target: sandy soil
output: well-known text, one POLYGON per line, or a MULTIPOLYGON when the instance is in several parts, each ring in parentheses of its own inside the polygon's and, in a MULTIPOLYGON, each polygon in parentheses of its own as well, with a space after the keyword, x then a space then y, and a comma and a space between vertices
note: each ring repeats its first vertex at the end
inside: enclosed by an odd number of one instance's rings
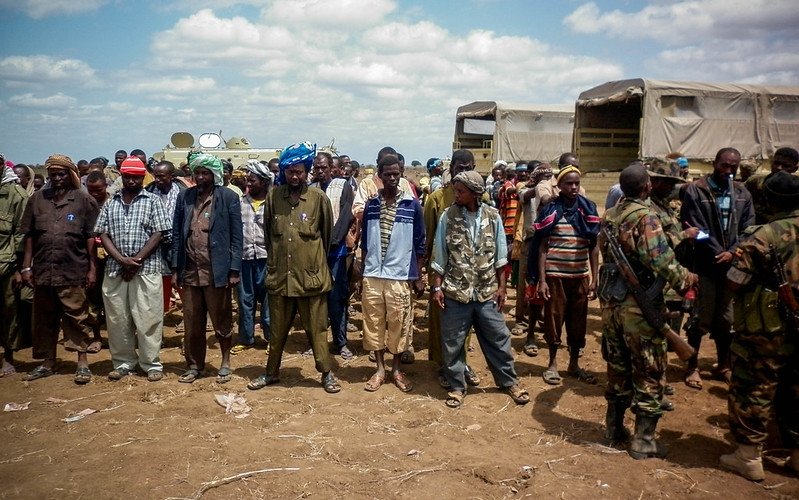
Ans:
MULTIPOLYGON (((208 376, 189 386, 176 381, 184 366, 179 351, 180 338, 173 330, 180 316, 169 315, 163 358, 168 376, 162 382, 150 383, 140 374, 114 383, 105 377, 111 367, 107 349, 90 359, 95 379, 85 387, 73 384, 74 358, 64 352, 57 376, 24 384, 19 374, 0 379, 1 404, 31 402, 29 410, 0 413, 0 498, 307 498, 599 498, 799 498, 799 481, 768 459, 766 480, 758 485, 716 468, 719 454, 727 452, 726 389, 720 382, 706 380, 703 392, 687 389, 681 382, 681 365, 673 359, 667 376, 677 389, 676 411, 666 415, 659 428, 660 439, 671 448, 667 458, 635 461, 622 451, 602 446, 605 375, 599 351, 599 309, 592 303, 589 340, 583 363, 601 382, 593 387, 567 378, 558 388, 546 385, 541 378, 546 363, 543 353, 534 359, 519 353, 524 337, 514 337, 518 372, 533 401, 526 406, 517 406, 495 388, 478 347, 468 358, 484 380, 480 387, 470 391, 461 410, 448 409, 427 358, 425 300, 416 305, 416 363, 406 368, 416 387, 409 395, 388 384, 373 394, 362 390, 374 367, 362 353, 348 364, 337 358, 342 393, 330 396, 322 391, 312 358, 300 355, 308 346, 302 331, 293 332, 285 354, 280 384, 253 393, 245 388, 247 380, 259 374, 265 361, 264 345, 233 357, 235 377, 224 387, 214 381, 220 358, 218 349, 210 349, 208 376), (252 410, 246 418, 237 418, 215 402, 214 395, 232 393, 245 397, 252 410), (213 485, 208 482, 266 468, 251 477, 213 485), (76 422, 67 424, 62 419, 88 408, 98 411, 76 422)), ((27 350, 19 353, 18 369, 25 372, 36 366, 27 350)), ((701 354, 706 379, 714 355, 710 345, 701 354)), ((359 333, 352 333, 351 347, 360 348, 359 333)))

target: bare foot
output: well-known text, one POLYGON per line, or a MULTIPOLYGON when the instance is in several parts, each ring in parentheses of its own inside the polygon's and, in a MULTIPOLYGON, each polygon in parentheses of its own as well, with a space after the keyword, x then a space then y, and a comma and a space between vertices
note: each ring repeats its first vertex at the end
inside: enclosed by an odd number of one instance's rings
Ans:
POLYGON ((15 367, 9 362, 8 361, 4 359, 2 363, 2 368, 0 368, 0 377, 2 377, 16 373, 15 367))

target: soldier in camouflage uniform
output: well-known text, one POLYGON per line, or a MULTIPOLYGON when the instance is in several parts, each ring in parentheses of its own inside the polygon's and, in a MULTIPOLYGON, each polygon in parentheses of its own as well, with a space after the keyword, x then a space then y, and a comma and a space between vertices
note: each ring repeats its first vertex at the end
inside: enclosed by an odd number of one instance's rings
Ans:
POLYGON ((775 151, 772 162, 770 175, 755 175, 746 180, 745 186, 752 196, 753 207, 755 212, 755 224, 765 224, 771 221, 774 216, 773 209, 767 202, 764 190, 764 185, 766 180, 771 174, 781 171, 785 171, 789 173, 795 173, 799 167, 799 153, 795 148, 785 147, 775 151))
MULTIPOLYGON (((655 158, 649 166, 649 175, 652 186, 650 197, 650 207, 660 220, 662 228, 671 248, 676 251, 677 247, 684 241, 688 239, 695 239, 700 229, 691 227, 682 231, 678 213, 673 206, 672 202, 674 197, 676 185, 685 182, 679 175, 679 166, 675 163, 669 166, 655 158)), ((664 289, 664 298, 668 309, 674 316, 668 321, 672 329, 676 332, 680 332, 682 324, 682 298, 670 285, 664 289)), ((673 404, 663 397, 662 406, 664 410, 671 411, 675 408, 673 404)), ((674 395, 674 390, 673 386, 666 384, 664 375, 664 395, 674 395)))
MULTIPOLYGON (((612 263, 605 238, 600 232, 599 246, 603 254, 603 267, 600 273, 599 296, 601 301, 603 322, 602 353, 607 363, 608 386, 605 395, 608 402, 606 417, 606 437, 612 441, 624 441, 630 437, 624 426, 624 413, 629 406, 636 415, 635 432, 629 452, 636 459, 665 455, 665 449, 657 444, 654 436, 657 423, 662 414, 661 401, 663 393, 662 379, 666 364, 667 340, 645 320, 639 307, 612 263)), ((662 290, 663 282, 667 282, 676 290, 683 292, 697 283, 698 278, 676 262, 675 256, 663 231, 660 220, 646 202, 651 190, 651 184, 645 167, 641 164, 628 166, 620 175, 620 185, 627 199, 605 213, 602 223, 617 238, 622 250, 627 256, 641 283, 645 287, 651 300, 664 309, 662 290)))
POLYGON ((736 249, 733 266, 727 273, 728 285, 736 292, 735 315, 735 335, 732 346, 732 376, 728 398, 730 430, 738 447, 732 454, 722 455, 719 461, 722 467, 732 470, 753 481, 764 480, 761 452, 763 443, 767 440, 767 427, 774 410, 784 446, 792 451, 787 466, 799 474, 799 371, 797 325, 777 297, 778 278, 773 268, 774 262, 770 253, 771 245, 782 263, 795 297, 799 288, 799 177, 778 171, 770 176, 764 185, 764 191, 775 216, 769 224, 757 227, 736 249))

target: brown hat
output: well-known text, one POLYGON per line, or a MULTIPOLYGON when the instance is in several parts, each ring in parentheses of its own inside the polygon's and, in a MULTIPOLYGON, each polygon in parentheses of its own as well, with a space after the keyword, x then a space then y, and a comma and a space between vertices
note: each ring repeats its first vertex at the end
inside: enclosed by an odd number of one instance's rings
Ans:
POLYGON ((679 176, 678 168, 676 163, 672 163, 668 166, 665 162, 658 160, 653 160, 647 168, 650 178, 660 178, 674 181, 676 183, 682 183, 686 181, 679 176))

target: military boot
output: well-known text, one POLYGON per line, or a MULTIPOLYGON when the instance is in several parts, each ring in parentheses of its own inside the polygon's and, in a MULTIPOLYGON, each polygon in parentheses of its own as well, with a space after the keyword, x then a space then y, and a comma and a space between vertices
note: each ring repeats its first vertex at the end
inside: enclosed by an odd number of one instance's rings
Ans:
POLYGON ((739 444, 736 450, 730 454, 722 455, 719 461, 721 467, 737 473, 747 479, 754 481, 761 481, 765 478, 764 473, 761 455, 761 447, 758 445, 747 445, 739 444))
POLYGON ((640 415, 636 415, 634 435, 630 445, 629 455, 635 459, 654 458, 663 458, 666 454, 666 448, 655 441, 655 431, 659 417, 640 415))
POLYGON ((624 418, 625 412, 628 406, 625 402, 613 401, 607 401, 606 426, 605 439, 611 443, 620 443, 629 441, 631 436, 629 430, 624 425, 624 418))

